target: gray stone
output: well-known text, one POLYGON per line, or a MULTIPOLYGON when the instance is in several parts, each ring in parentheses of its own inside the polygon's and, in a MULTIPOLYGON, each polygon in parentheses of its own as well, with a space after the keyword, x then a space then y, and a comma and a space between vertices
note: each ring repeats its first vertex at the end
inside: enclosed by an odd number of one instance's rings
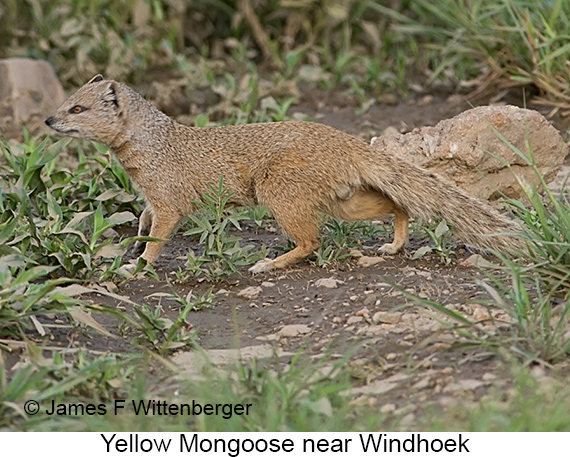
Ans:
POLYGON ((65 93, 49 62, 29 59, 12 58, 0 60, 0 130, 4 136, 11 137, 20 135, 23 126, 32 132, 36 132, 44 126, 43 121, 61 105, 65 99, 65 93))

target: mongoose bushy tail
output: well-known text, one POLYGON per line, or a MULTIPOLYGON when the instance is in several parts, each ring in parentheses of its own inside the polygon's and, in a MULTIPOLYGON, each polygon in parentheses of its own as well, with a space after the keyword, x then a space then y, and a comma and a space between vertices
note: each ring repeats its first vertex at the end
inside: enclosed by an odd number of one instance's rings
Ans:
POLYGON ((362 169, 366 182, 386 195, 398 206, 406 211, 409 215, 427 220, 440 217, 450 224, 454 234, 466 243, 479 247, 515 253, 524 247, 524 242, 520 239, 521 227, 515 222, 500 213, 487 204, 469 195, 464 191, 430 171, 396 158, 383 156, 383 163, 381 167, 370 166, 362 169), (382 174, 378 173, 378 168, 382 168, 382 174))

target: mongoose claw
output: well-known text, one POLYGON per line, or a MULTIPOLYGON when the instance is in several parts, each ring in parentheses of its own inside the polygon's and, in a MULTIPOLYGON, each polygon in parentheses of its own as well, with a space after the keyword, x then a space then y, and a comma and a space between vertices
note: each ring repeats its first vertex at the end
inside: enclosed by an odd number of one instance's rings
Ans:
POLYGON ((143 254, 144 251, 146 247, 146 242, 136 241, 133 246, 133 252, 132 250, 134 256, 138 257, 143 254))
POLYGON ((267 259, 267 258, 257 262, 255 265, 250 268, 249 267, 249 272, 253 274, 263 273, 268 272, 274 269, 275 268, 273 259, 267 259))
POLYGON ((133 259, 128 263, 120 267, 120 270, 127 273, 132 276, 133 275, 142 276, 147 271, 149 271, 149 265, 145 263, 145 266, 139 265, 140 259, 133 259))
POLYGON ((128 273, 132 274, 136 268, 136 263, 129 263, 122 266, 121 269, 128 273))
POLYGON ((378 253, 379 252, 384 254, 393 255, 397 254, 400 249, 392 243, 386 243, 378 249, 378 253))

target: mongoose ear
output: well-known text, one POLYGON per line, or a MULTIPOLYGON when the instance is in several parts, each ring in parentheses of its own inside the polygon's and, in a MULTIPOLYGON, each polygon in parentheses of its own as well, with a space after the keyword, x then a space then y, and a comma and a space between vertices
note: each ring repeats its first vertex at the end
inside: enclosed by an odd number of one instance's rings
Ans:
POLYGON ((100 74, 98 74, 92 78, 87 84, 89 84, 102 81, 104 80, 103 76, 100 74))
POLYGON ((119 105, 118 103, 116 87, 114 82, 109 82, 107 86, 103 95, 103 100, 107 102, 112 103, 117 106, 119 105))

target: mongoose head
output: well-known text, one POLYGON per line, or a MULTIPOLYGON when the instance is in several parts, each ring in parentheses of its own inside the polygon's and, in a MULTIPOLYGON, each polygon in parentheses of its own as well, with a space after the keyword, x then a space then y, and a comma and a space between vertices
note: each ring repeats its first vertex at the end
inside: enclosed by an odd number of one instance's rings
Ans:
POLYGON ((47 118, 44 123, 62 135, 92 140, 100 142, 110 146, 116 145, 125 130, 125 116, 129 101, 123 98, 123 89, 122 85, 114 81, 104 79, 102 75, 97 75, 66 100, 58 109, 54 115, 47 118))

